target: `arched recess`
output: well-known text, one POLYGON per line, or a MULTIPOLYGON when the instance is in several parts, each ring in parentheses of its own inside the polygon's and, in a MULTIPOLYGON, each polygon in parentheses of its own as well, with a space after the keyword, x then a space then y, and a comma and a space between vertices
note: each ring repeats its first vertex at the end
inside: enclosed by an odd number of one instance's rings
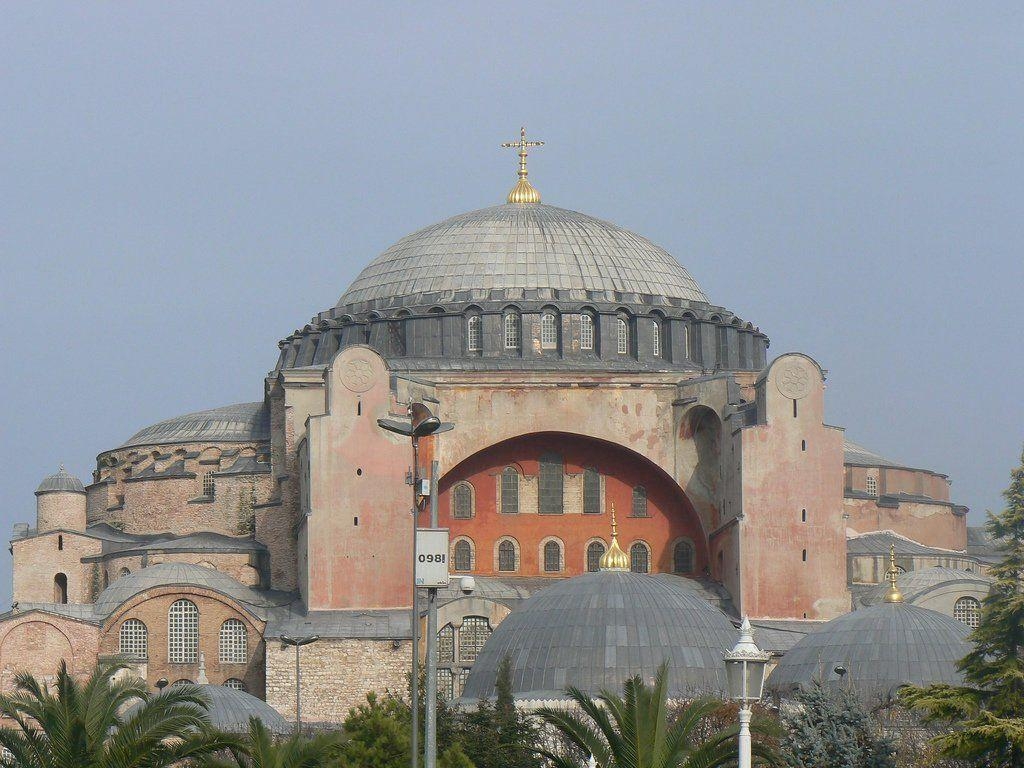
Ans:
POLYGON ((721 479, 721 455, 723 435, 722 421, 714 410, 706 406, 696 405, 684 414, 680 423, 678 448, 681 465, 692 468, 692 472, 685 480, 685 491, 691 499, 714 503, 717 498, 721 479))
POLYGON ((610 508, 614 502, 618 515, 620 540, 642 539, 651 546, 651 571, 673 573, 673 544, 681 538, 694 542, 695 573, 700 573, 707 564, 707 530, 685 493, 664 470, 638 453, 615 443, 577 434, 538 432, 489 445, 451 468, 439 481, 440 526, 450 528, 453 540, 461 536, 473 537, 476 554, 473 573, 500 578, 505 571, 497 567, 497 556, 488 557, 502 539, 513 539, 517 544, 516 576, 550 576, 554 572, 545 568, 544 544, 556 535, 561 541, 562 575, 571 576, 586 572, 586 546, 594 540, 606 540, 610 534, 610 508), (555 453, 562 459, 564 511, 560 515, 541 514, 540 481, 542 457, 555 453), (500 486, 504 470, 513 465, 521 472, 518 514, 502 513, 500 486), (457 519, 451 514, 453 492, 464 483, 471 483, 476 490, 475 517, 471 520, 457 519), (584 514, 583 491, 586 470, 597 467, 602 489, 599 510, 584 514), (637 487, 646 491, 646 517, 630 515, 637 487))

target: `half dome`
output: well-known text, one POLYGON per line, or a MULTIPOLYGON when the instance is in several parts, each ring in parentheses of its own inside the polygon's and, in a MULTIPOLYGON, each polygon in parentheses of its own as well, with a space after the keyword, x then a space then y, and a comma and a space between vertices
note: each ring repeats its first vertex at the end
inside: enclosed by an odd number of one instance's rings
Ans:
POLYGON ((603 689, 618 690, 626 679, 637 674, 651 680, 663 660, 669 663, 669 691, 676 696, 722 692, 725 688, 723 655, 736 640, 736 631, 728 617, 709 603, 681 577, 666 578, 629 572, 603 571, 567 579, 537 592, 500 623, 484 646, 469 675, 462 696, 466 700, 494 697, 498 666, 507 655, 511 659, 513 694, 519 700, 542 701, 564 698, 567 685, 595 694, 603 689))
POLYGON ((827 684, 848 686, 864 700, 885 699, 905 684, 922 685, 935 683, 962 684, 962 675, 956 670, 957 662, 971 651, 966 625, 943 614, 902 602, 882 603, 838 617, 799 641, 787 652, 768 678, 767 686, 784 696, 796 687, 818 679, 827 684), (836 667, 846 670, 842 675, 836 672, 836 667))
POLYGON ((505 204, 462 214, 427 227, 403 238, 370 263, 359 275, 338 302, 338 308, 370 304, 377 306, 417 303, 408 299, 425 294, 449 296, 468 291, 467 300, 490 298, 492 289, 526 291, 550 289, 565 292, 560 298, 606 298, 613 302, 615 294, 650 296, 704 303, 708 300, 690 274, 672 255, 642 236, 605 221, 578 212, 541 204, 505 204))

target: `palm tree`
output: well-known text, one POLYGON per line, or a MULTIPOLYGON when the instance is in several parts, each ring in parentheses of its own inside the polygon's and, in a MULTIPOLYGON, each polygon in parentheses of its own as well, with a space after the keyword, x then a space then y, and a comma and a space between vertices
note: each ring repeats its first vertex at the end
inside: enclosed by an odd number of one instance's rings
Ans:
POLYGON ((321 768, 334 764, 342 743, 340 734, 322 734, 307 738, 297 734, 284 741, 275 743, 271 733, 261 721, 253 717, 249 721, 248 737, 240 745, 228 749, 226 757, 207 756, 197 760, 197 768, 321 768))
POLYGON ((62 660, 52 692, 27 672, 16 676, 14 693, 0 695, 0 717, 14 721, 16 727, 0 727, 0 746, 10 752, 4 764, 24 768, 164 768, 178 762, 226 748, 236 742, 233 738, 211 731, 206 713, 206 704, 197 685, 175 686, 159 695, 150 694, 144 681, 130 675, 117 675, 127 667, 118 664, 98 666, 84 683, 68 673, 66 664, 62 660))
MULTIPOLYGON (((602 691, 595 700, 579 689, 571 687, 566 690, 575 706, 574 710, 543 708, 535 713, 560 732, 572 745, 593 758, 598 768, 719 768, 735 765, 737 758, 737 725, 719 730, 698 745, 696 732, 703 722, 723 708, 723 701, 707 698, 695 700, 678 710, 678 716, 671 721, 668 714, 667 679, 667 664, 662 664, 657 673, 653 687, 647 687, 638 675, 626 680, 621 697, 608 691, 602 691)), ((572 758, 543 749, 537 749, 558 768, 580 768, 572 758)), ((762 743, 755 743, 753 751, 763 764, 775 764, 777 760, 772 750, 762 743)), ((751 729, 762 734, 773 731, 767 725, 756 722, 751 729)))

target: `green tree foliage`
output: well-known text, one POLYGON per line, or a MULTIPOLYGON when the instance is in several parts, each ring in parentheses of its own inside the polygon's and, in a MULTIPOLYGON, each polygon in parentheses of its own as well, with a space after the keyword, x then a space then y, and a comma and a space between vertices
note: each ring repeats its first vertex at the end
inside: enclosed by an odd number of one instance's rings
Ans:
POLYGON ((496 699, 493 704, 485 700, 480 701, 475 710, 464 712, 458 718, 456 738, 460 741, 465 753, 476 768, 541 768, 541 759, 534 749, 538 736, 538 728, 515 707, 512 693, 511 660, 507 657, 500 663, 496 680, 496 699))
POLYGON ((944 730, 934 741, 943 754, 989 768, 1019 768, 1024 765, 1024 585, 1024 457, 1022 453, 1020 465, 1011 472, 1011 484, 1004 493, 1007 505, 1000 515, 989 514, 987 531, 998 542, 1003 558, 989 573, 995 579, 983 603, 980 625, 972 633, 973 650, 957 664, 964 677, 964 686, 937 685, 904 690, 901 694, 902 701, 922 714, 927 723, 956 726, 944 730))
POLYGON ((814 682, 809 688, 800 691, 793 699, 794 709, 784 717, 784 724, 790 736, 785 756, 789 765, 795 768, 896 768, 894 744, 881 736, 864 707, 850 692, 814 682))
POLYGON ((0 715, 13 721, 17 726, 0 728, 0 745, 10 751, 13 764, 22 768, 160 768, 207 755, 236 744, 236 739, 211 731, 206 713, 207 705, 198 687, 193 685, 175 686, 158 695, 149 694, 144 681, 130 675, 117 675, 126 668, 121 665, 99 665, 84 683, 71 676, 62 661, 52 692, 26 672, 15 677, 15 693, 0 696, 0 715))
POLYGON ((341 750, 341 765, 353 768, 406 768, 410 765, 411 717, 407 705, 396 697, 389 695, 381 697, 372 692, 367 694, 366 702, 351 710, 343 725, 346 740, 341 750))
POLYGON ((247 736, 239 744, 228 749, 226 755, 209 756, 196 760, 197 768, 325 768, 336 765, 336 758, 341 748, 341 734, 321 734, 308 738, 297 734, 285 740, 276 740, 263 723, 256 718, 250 718, 247 736))
MULTIPOLYGON (((720 700, 700 699, 679 708, 677 718, 669 718, 667 699, 667 664, 659 668, 653 687, 648 687, 638 676, 625 681, 622 697, 605 690, 594 700, 580 689, 570 688, 566 691, 579 711, 544 708, 537 711, 538 716, 561 733, 571 746, 583 754, 593 755, 599 768, 721 768, 735 764, 737 753, 736 737, 739 726, 733 725, 715 732, 702 741, 697 738, 697 732, 702 722, 716 713, 724 705, 720 700)), ((769 726, 756 720, 750 729, 758 736, 753 745, 755 764, 777 764, 775 753, 762 738, 769 726)), ((540 748, 540 753, 557 768, 580 768, 573 757, 540 748)))

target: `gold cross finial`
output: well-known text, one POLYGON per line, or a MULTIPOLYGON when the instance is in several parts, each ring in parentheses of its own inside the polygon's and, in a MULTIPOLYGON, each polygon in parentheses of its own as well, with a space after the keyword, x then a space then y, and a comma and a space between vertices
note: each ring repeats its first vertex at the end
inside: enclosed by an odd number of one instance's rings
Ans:
POLYGON ((900 572, 896 564, 895 555, 895 544, 891 544, 889 557, 890 565, 884 575, 889 582, 890 587, 885 597, 885 602, 890 603, 896 603, 903 602, 904 598, 897 586, 896 581, 900 572))
POLYGON ((614 502, 611 505, 611 522, 612 532, 611 541, 609 547, 600 559, 599 564, 600 570, 605 571, 630 571, 630 562, 629 558, 622 550, 617 541, 617 528, 614 502))
POLYGON ((525 127, 521 127, 521 135, 518 141, 501 143, 501 148, 517 148, 519 157, 518 181, 507 197, 507 203, 540 203, 540 192, 528 182, 527 157, 527 149, 544 145, 544 141, 527 141, 525 127))

